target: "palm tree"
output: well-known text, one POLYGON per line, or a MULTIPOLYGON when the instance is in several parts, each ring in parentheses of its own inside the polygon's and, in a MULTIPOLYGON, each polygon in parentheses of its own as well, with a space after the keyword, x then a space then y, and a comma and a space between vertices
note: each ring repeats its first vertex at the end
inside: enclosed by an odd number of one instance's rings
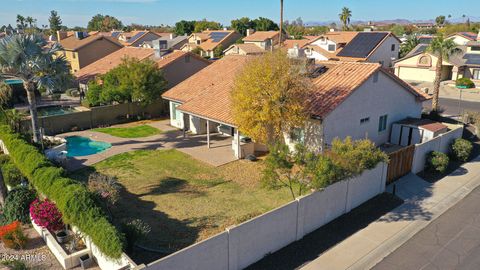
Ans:
POLYGON ((352 13, 350 9, 346 7, 343 7, 342 11, 339 15, 339 17, 343 25, 343 30, 348 30, 348 25, 350 24, 350 20, 352 15, 352 13))
POLYGON ((283 0, 280 0, 280 17, 279 34, 279 45, 281 46, 283 42, 282 43, 283 27, 283 0))
POLYGON ((25 27, 25 17, 21 16, 23 15, 17 14, 17 18, 16 20, 17 24, 17 28, 22 29, 26 28, 25 27))
POLYGON ((25 21, 29 26, 29 28, 32 28, 33 26, 34 20, 31 16, 27 16, 25 19, 25 21))
POLYGON ((431 53, 437 57, 437 61, 435 73, 434 88, 432 103, 432 110, 438 113, 439 105, 439 96, 440 84, 442 77, 442 68, 444 60, 448 61, 450 57, 461 52, 456 43, 451 39, 444 39, 443 35, 439 35, 433 39, 431 43, 427 49, 427 52, 431 53))
POLYGON ((50 93, 55 89, 62 87, 66 77, 69 75, 68 63, 64 57, 55 55, 62 49, 60 45, 56 43, 50 47, 46 47, 47 43, 43 37, 39 35, 30 35, 20 34, 6 37, 0 40, 0 77, 21 80, 26 91, 29 104, 34 142, 39 142, 41 139, 38 127, 38 121, 36 105, 35 89, 40 88, 44 88, 50 93))
POLYGON ((401 44, 400 51, 400 58, 402 58, 415 48, 420 42, 418 38, 417 37, 412 35, 411 37, 410 35, 404 44, 401 44))

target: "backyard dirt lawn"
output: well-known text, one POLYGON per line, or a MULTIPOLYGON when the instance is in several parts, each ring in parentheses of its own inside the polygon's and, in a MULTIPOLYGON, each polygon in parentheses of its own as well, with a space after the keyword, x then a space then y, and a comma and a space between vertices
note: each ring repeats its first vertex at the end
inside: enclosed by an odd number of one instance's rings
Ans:
POLYGON ((126 153, 115 156, 96 164, 91 167, 75 173, 72 177, 84 181, 88 178, 88 174, 95 170, 99 172, 117 177, 123 188, 121 198, 112 212, 116 220, 126 220, 140 218, 151 226, 151 234, 140 244, 147 247, 171 252, 182 248, 220 232, 229 226, 240 223, 253 217, 266 212, 292 200, 288 189, 269 190, 262 187, 260 181, 263 165, 262 161, 252 162, 243 160, 230 163, 220 167, 214 167, 193 159, 188 155, 173 149, 168 150, 143 150, 126 153))
POLYGON ((93 131, 105 133, 116 137, 125 138, 137 138, 146 137, 162 133, 162 131, 154 127, 147 125, 137 125, 139 126, 127 127, 117 127, 99 128, 93 129, 93 131))

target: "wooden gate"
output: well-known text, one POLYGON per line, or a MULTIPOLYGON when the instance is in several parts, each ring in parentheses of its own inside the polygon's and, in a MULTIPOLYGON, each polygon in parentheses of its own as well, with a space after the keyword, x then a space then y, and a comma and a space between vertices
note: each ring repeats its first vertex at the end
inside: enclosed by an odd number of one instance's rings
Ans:
POLYGON ((387 172, 387 184, 388 184, 411 172, 414 154, 415 149, 415 145, 411 145, 391 153, 390 152, 389 157, 390 161, 389 162, 387 172))

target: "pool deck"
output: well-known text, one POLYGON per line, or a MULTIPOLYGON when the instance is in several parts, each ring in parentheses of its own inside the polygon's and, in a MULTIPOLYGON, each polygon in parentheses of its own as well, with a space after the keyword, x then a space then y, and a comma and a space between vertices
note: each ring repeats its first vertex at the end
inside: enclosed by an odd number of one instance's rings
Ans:
POLYGON ((87 137, 93 140, 111 143, 112 147, 100 153, 87 156, 75 157, 68 158, 66 169, 72 171, 80 169, 86 166, 92 165, 115 155, 127 152, 138 150, 176 149, 213 166, 220 166, 231 162, 237 160, 231 147, 231 142, 232 138, 213 133, 210 138, 211 146, 209 150, 207 147, 206 135, 188 135, 184 139, 182 131, 168 125, 168 120, 162 120, 148 123, 146 124, 159 129, 164 133, 147 137, 137 138, 122 138, 116 137, 103 133, 90 130, 65 133, 58 135, 58 137, 79 136, 87 137))

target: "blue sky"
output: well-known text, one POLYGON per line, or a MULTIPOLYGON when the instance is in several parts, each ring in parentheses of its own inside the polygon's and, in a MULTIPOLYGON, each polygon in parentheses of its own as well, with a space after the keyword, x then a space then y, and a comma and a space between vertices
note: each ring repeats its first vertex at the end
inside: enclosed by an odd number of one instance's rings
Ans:
MULTIPOLYGON (((38 19, 38 25, 47 24, 50 10, 54 9, 58 11, 65 25, 70 26, 85 26, 90 18, 97 13, 112 15, 120 19, 126 24, 134 22, 144 24, 173 24, 177 21, 183 19, 193 20, 206 18, 210 20, 219 21, 228 26, 231 19, 246 16, 253 18, 261 16, 278 20, 279 0, 239 0, 235 1, 221 0, 84 0, 0 0, 0 25, 11 23, 15 25, 15 18, 17 13, 27 16, 31 16, 38 19)), ((353 11, 353 20, 377 20, 402 18, 407 19, 431 19, 440 14, 446 15, 451 14, 455 19, 464 15, 480 17, 480 6, 477 0, 356 0, 336 0, 332 1, 312 0, 285 0, 285 18, 291 20, 301 16, 305 22, 312 21, 324 21, 337 20, 340 9, 345 5, 353 11)))

